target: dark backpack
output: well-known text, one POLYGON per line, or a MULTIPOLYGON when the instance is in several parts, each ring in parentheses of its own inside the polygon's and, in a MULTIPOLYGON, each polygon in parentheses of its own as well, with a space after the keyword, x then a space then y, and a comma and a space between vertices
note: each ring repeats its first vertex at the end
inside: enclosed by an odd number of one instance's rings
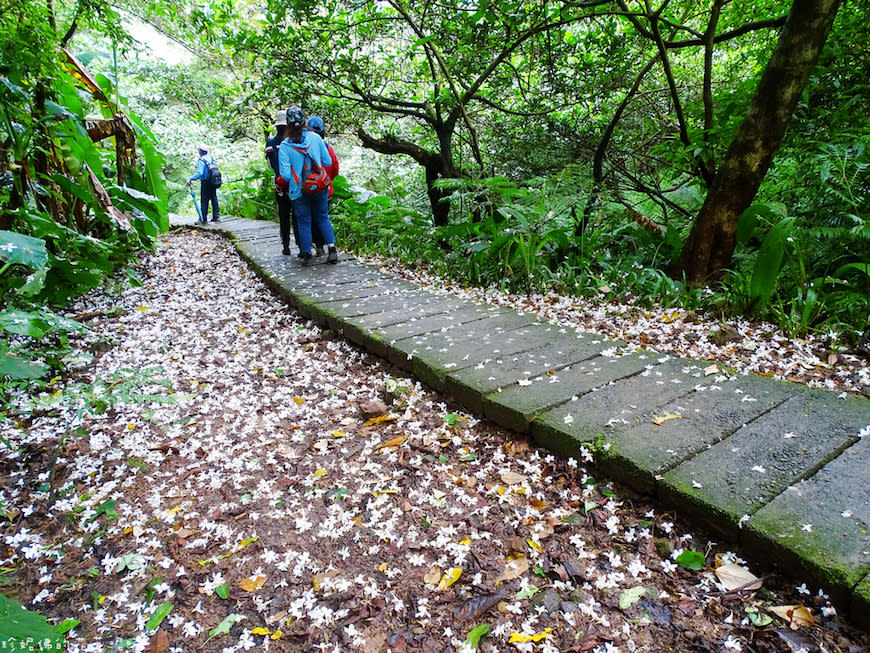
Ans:
POLYGON ((217 164, 213 160, 210 162, 204 158, 203 161, 207 169, 208 175, 207 179, 211 186, 218 189, 222 184, 222 174, 217 164))

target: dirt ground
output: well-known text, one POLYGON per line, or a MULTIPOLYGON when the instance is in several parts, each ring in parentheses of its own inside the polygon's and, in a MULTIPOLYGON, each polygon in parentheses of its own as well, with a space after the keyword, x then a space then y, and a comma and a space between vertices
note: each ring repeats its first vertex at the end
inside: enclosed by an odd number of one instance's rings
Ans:
POLYGON ((92 292, 69 312, 89 326, 61 379, 35 405, 24 402, 0 434, 16 446, 0 458, 0 498, 4 512, 0 591, 57 623, 70 619, 80 622, 66 634, 69 651, 362 651, 501 651, 870 652, 869 636, 844 622, 823 592, 795 577, 785 577, 741 558, 741 553, 598 478, 589 451, 566 461, 460 411, 398 371, 301 318, 268 291, 222 239, 208 233, 185 231, 166 236, 165 246, 141 261, 139 287, 92 292))

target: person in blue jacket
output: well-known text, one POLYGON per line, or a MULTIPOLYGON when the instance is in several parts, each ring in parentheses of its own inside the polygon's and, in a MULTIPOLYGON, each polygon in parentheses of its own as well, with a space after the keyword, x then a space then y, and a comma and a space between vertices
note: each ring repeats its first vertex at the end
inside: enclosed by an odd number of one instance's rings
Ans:
POLYGON ((328 249, 327 263, 338 263, 338 257, 333 229, 328 212, 328 188, 313 194, 302 193, 301 183, 312 160, 320 167, 329 167, 332 162, 327 147, 319 135, 304 128, 306 124, 304 113, 299 107, 293 106, 286 110, 287 136, 281 143, 278 156, 280 179, 286 182, 288 191, 296 215, 299 232, 302 264, 307 266, 315 262, 311 252, 312 242, 312 224, 317 227, 328 249))
POLYGON ((199 157, 197 161, 195 174, 188 179, 187 186, 190 188, 194 180, 200 180, 200 202, 202 221, 204 225, 207 220, 209 201, 212 205, 212 222, 219 222, 219 208, 217 196, 217 188, 212 185, 209 181, 209 169, 207 164, 214 164, 214 159, 208 154, 209 148, 205 145, 201 143, 198 147, 199 157))

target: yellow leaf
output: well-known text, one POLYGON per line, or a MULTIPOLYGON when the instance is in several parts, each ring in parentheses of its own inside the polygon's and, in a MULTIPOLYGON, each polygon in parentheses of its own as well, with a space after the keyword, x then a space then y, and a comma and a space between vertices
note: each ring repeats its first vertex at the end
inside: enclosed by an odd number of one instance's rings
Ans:
POLYGON ((257 592, 262 587, 266 580, 266 576, 258 576, 253 578, 244 578, 239 584, 241 589, 248 592, 257 592))
POLYGON ((547 638, 550 632, 552 632, 552 628, 545 628, 545 631, 531 635, 527 635, 515 632, 510 635, 509 643, 532 642, 538 642, 547 638))
POLYGON ((363 426, 368 426, 375 425, 381 423, 398 419, 398 416, 384 415, 373 417, 364 422, 363 426))
POLYGON ((383 572, 388 568, 388 564, 385 562, 378 566, 378 571, 383 572))
POLYGON ((293 399, 294 403, 298 405, 305 403, 306 399, 303 397, 294 396, 293 399))
POLYGON ((282 635, 282 631, 278 630, 276 630, 270 637, 271 640, 275 640, 279 639, 282 635))
POLYGON ((167 510, 167 513, 170 514, 176 514, 180 509, 180 505, 176 506, 167 510))
POLYGON ((459 544, 463 546, 468 546, 471 542, 470 538, 468 537, 466 537, 460 541, 459 544))
POLYGON ((392 447, 397 447, 402 445, 406 441, 408 436, 405 434, 401 434, 392 437, 380 444, 377 448, 378 452, 379 451, 385 448, 392 447))
POLYGON ((337 438, 341 438, 346 436, 346 433, 340 430, 337 429, 332 432, 333 437, 337 438))
POLYGON ((328 473, 325 469, 321 468, 319 468, 313 472, 314 477, 316 478, 320 478, 327 475, 328 473))
POLYGON ((144 306, 139 306, 135 307, 135 310, 138 311, 146 311, 150 309, 148 308, 150 307, 142 305, 144 306))
POLYGON ((504 487, 500 486, 498 486, 497 489, 497 493, 501 496, 505 494, 506 490, 504 487))
POLYGON ((526 541, 529 546, 533 549, 541 553, 542 549, 542 548, 540 544, 531 539, 527 539, 526 541))
POLYGON ((657 425, 661 425, 670 420, 684 418, 682 415, 674 413, 669 413, 663 416, 659 416, 654 414, 652 417, 652 422, 657 425))
POLYGON ((270 635, 271 631, 267 628, 263 627, 252 628, 251 633, 254 635, 270 635))
POLYGON ((545 508, 547 504, 542 500, 538 499, 534 499, 530 501, 530 506, 534 509, 540 511, 545 508))
POLYGON ((423 578, 426 583, 430 585, 434 585, 438 584, 442 574, 440 567, 434 564, 426 573, 423 578))
POLYGON ((460 568, 452 568, 444 573, 437 586, 437 590, 441 591, 445 590, 457 581, 461 575, 463 570, 460 568))
POLYGON ((126 427, 130 430, 135 430, 136 426, 136 425, 132 423, 128 423, 126 427))

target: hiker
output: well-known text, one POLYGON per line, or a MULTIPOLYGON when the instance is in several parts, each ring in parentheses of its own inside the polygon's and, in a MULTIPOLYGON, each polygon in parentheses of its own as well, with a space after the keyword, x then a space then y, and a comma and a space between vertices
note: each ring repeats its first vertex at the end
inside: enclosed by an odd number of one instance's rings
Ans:
POLYGON ((286 110, 277 110, 275 120, 276 135, 266 140, 265 155, 274 172, 275 180, 276 201, 278 206, 279 230, 282 247, 282 254, 287 255, 291 254, 289 243, 291 228, 297 248, 300 243, 297 224, 291 201, 288 195, 286 183, 278 183, 280 176, 278 158, 278 151, 281 143, 286 136, 286 110))
POLYGON ((325 128, 324 121, 318 116, 310 116, 307 122, 307 126, 309 130, 314 132, 322 138, 326 144, 327 150, 332 160, 331 165, 324 167, 330 179, 330 183, 328 191, 328 197, 331 198, 333 194, 333 187, 332 182, 339 173, 339 164, 337 156, 332 146, 325 139, 325 128))
POLYGON ((305 128, 305 115, 299 107, 293 106, 286 110, 287 135, 280 145, 278 156, 279 162, 279 179, 286 181, 289 195, 296 215, 299 234, 302 264, 306 266, 313 264, 314 258, 311 251, 312 245, 312 225, 318 228, 328 249, 327 263, 338 263, 333 227, 328 216, 328 186, 316 192, 303 192, 303 182, 307 181, 306 175, 313 173, 315 168, 324 168, 332 164, 332 160, 325 144, 319 135, 305 128))
POLYGON ((210 201, 212 205, 212 222, 220 222, 217 194, 217 188, 210 183, 209 178, 209 164, 214 165, 214 159, 208 154, 209 150, 208 146, 201 144, 198 147, 198 153, 199 157, 197 161, 195 174, 188 179, 187 186, 190 188, 194 180, 200 179, 200 196, 201 216, 202 224, 207 223, 208 207, 210 201))

